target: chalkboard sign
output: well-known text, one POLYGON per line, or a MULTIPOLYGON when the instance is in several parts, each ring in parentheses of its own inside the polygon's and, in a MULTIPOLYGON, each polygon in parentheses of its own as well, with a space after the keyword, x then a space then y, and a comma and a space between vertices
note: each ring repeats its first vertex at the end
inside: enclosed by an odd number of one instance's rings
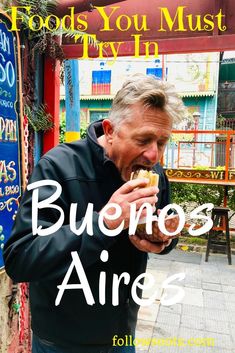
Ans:
POLYGON ((2 252, 5 243, 10 235, 21 194, 21 180, 20 151, 19 125, 20 120, 19 113, 19 97, 18 74, 18 66, 16 38, 14 34, 7 29, 11 27, 10 21, 4 14, 0 13, 0 268, 4 267, 2 252))

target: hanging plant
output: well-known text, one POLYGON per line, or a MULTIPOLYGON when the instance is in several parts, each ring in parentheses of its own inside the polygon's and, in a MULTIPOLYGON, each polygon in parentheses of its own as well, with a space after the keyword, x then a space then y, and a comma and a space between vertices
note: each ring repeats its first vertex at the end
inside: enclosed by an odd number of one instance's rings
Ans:
POLYGON ((33 129, 33 130, 37 132, 42 131, 46 131, 52 129, 54 125, 53 122, 51 114, 47 113, 46 110, 46 105, 41 104, 39 107, 35 108, 31 108, 27 105, 24 106, 24 112, 28 119, 29 123, 33 129))
MULTIPOLYGON (((52 16, 49 20, 48 25, 49 29, 43 26, 40 28, 41 26, 39 18, 44 19, 56 12, 57 1, 53 0, 18 0, 18 6, 26 7, 30 7, 30 16, 26 9, 22 8, 17 10, 18 17, 22 18, 20 25, 22 30, 31 44, 31 50, 30 54, 32 58, 36 49, 41 54, 47 54, 50 58, 58 60, 62 63, 64 59, 64 53, 59 40, 63 35, 74 39, 75 43, 79 37, 82 43, 84 35, 88 36, 88 43, 91 45, 97 46, 98 42, 91 36, 83 31, 66 29, 62 28, 57 29, 56 19, 52 16), (34 15, 36 15, 35 18, 31 19, 34 15), (29 20, 30 22, 30 28, 29 25, 29 20)), ((5 11, 11 16, 12 9, 9 6, 5 6, 5 11)))

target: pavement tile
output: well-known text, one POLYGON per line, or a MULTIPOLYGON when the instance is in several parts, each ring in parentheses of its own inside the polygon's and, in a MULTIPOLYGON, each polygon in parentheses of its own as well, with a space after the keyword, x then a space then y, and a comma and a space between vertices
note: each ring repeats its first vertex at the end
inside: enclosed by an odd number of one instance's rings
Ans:
POLYGON ((202 282, 204 282, 216 284, 220 284, 221 282, 220 277, 215 275, 216 274, 202 274, 202 282))
POLYGON ((204 299, 204 307, 207 308, 212 308, 210 309, 217 308, 217 307, 221 310, 226 310, 225 302, 221 300, 212 299, 207 297, 205 298, 204 299))
POLYGON ((154 261, 156 267, 154 268, 156 269, 160 269, 160 267, 164 268, 164 269, 169 267, 170 268, 172 261, 167 259, 166 259, 165 255, 163 256, 156 254, 148 254, 149 258, 148 262, 152 260, 154 261))
MULTIPOLYGON (((183 302, 169 306, 154 303, 154 311, 152 305, 141 309, 137 329, 137 337, 142 337, 156 339, 148 346, 137 347, 136 353, 235 353, 235 265, 228 266, 226 255, 214 254, 210 255, 209 262, 205 263, 205 256, 179 251, 174 250, 168 255, 160 256, 154 254, 150 256, 148 269, 152 272, 159 288, 163 279, 168 278, 172 275, 181 272, 185 273, 185 280, 180 282, 174 281, 172 285, 181 286, 185 291, 185 296, 183 302), (181 338, 187 341, 187 339, 214 339, 215 343, 214 347, 195 345, 186 345, 183 348, 173 344, 169 345, 169 339, 173 340, 174 338, 178 340, 181 338), (164 346, 156 343, 161 339, 168 339, 168 346, 164 346), (153 320, 157 317, 156 321, 153 320)), ((168 295, 173 296, 176 294, 176 287, 172 292, 168 289, 168 295)), ((235 257, 233 257, 233 264, 235 264, 235 257)))
POLYGON ((211 309, 219 307, 220 310, 224 310, 226 309, 225 305, 224 296, 223 292, 219 292, 203 291, 203 299, 204 307, 207 308, 211 308, 211 309))
POLYGON ((182 315, 181 318, 180 327, 182 327, 199 330, 204 330, 205 326, 205 323, 204 318, 200 318, 200 317, 195 318, 194 316, 182 315))
MULTIPOLYGON (((227 275, 229 274, 224 275, 226 274, 221 274, 221 281, 222 285, 229 286, 229 285, 231 286, 235 286, 235 280, 233 279, 234 275, 234 273, 232 278, 232 274, 227 275)), ((235 271, 234 272, 235 274, 235 271)))
POLYGON ((201 271, 202 273, 200 266, 196 267, 196 265, 192 266, 194 267, 189 267, 187 264, 185 271, 186 271, 186 276, 191 279, 201 279, 201 271))
POLYGON ((229 350, 221 348, 211 347, 207 347, 206 349, 206 353, 235 353, 235 350, 233 349, 230 350, 229 348, 229 350))
POLYGON ((171 268, 170 268, 172 273, 178 273, 182 272, 186 273, 187 265, 185 263, 177 262, 172 262, 171 264, 171 268))
POLYGON ((160 271, 161 271, 162 268, 164 271, 165 272, 169 271, 171 266, 171 261, 158 260, 152 256, 154 255, 152 254, 150 254, 150 256, 148 260, 148 268, 150 269, 154 269, 160 271))
POLYGON ((136 332, 136 338, 143 338, 141 337, 148 338, 152 338, 152 337, 154 330, 154 326, 153 322, 149 321, 140 320, 140 318, 137 323, 136 332))
MULTIPOLYGON (((147 273, 153 276, 154 280, 154 284, 149 288, 144 289, 143 292, 142 296, 144 299, 152 297, 154 294, 154 296, 156 300, 160 300, 162 293, 162 285, 164 281, 167 277, 167 274, 165 274, 162 272, 157 273, 159 272, 157 270, 147 269, 147 273)), ((147 282, 148 284, 148 280, 147 278, 147 282)), ((147 284, 146 285, 147 287, 147 284)))
POLYGON ((190 353, 188 352, 193 353, 206 353, 206 347, 195 346, 191 347, 186 346, 184 347, 179 347, 178 349, 178 353, 190 353))
POLYGON ((162 298, 162 305, 164 304, 165 306, 165 302, 163 304, 163 298, 164 300, 164 301, 169 301, 175 303, 171 305, 173 305, 179 303, 181 303, 183 298, 181 297, 185 295, 185 291, 181 280, 177 279, 173 280, 171 280, 168 284, 163 290, 161 300, 162 298), (179 292, 180 290, 182 293, 181 295, 179 292), (180 298, 179 296, 180 294, 180 298))
POLYGON ((158 338, 170 338, 177 337, 178 335, 179 328, 162 323, 157 323, 154 329, 153 336, 153 337, 158 338))
POLYGON ((230 333, 230 326, 228 322, 223 322, 216 320, 212 320, 206 319, 205 322, 205 330, 211 332, 227 334, 229 335, 230 333))
POLYGON ((221 284, 217 284, 204 282, 202 284, 203 291, 204 290, 216 291, 220 292, 222 291, 222 287, 221 284))
POLYGON ((194 252, 190 252, 190 253, 175 249, 168 254, 164 255, 164 260, 171 260, 177 262, 186 263, 195 264, 199 265, 201 263, 202 255, 202 254, 194 252))
POLYGON ((235 303, 235 297, 234 293, 228 293, 224 292, 224 297, 226 302, 231 303, 235 303))
POLYGON ((217 292, 208 290, 204 290, 203 293, 203 297, 206 299, 216 300, 220 302, 223 302, 224 300, 224 295, 222 291, 221 292, 217 292))
POLYGON ((203 307, 203 293, 202 289, 194 288, 192 288, 184 287, 185 295, 182 301, 183 304, 187 304, 196 306, 201 307, 203 307))
POLYGON ((179 350, 180 348, 176 346, 162 346, 154 345, 155 344, 151 345, 149 350, 148 353, 180 353, 181 351, 179 350))
POLYGON ((224 265, 222 264, 217 268, 220 268, 218 269, 224 273, 229 274, 231 274, 232 275, 235 269, 235 264, 231 265, 225 264, 227 265, 222 266, 224 265))
POLYGON ((186 328, 184 327, 180 327, 178 338, 179 342, 181 342, 180 349, 181 352, 186 352, 184 353, 193 352, 198 353, 205 352, 206 345, 206 341, 207 337, 205 335, 203 330, 199 330, 186 328))
POLYGON ((217 266, 205 267, 205 266, 201 268, 202 274, 202 279, 206 282, 210 283, 214 283, 213 282, 211 282, 215 280, 214 284, 215 283, 220 283, 220 272, 217 266), (204 280, 205 278, 208 280, 204 280))
POLYGON ((235 295, 235 286, 227 285, 229 286, 225 285, 222 285, 222 288, 223 292, 230 293, 234 293, 235 295))
POLYGON ((159 312, 166 312, 170 313, 181 314, 182 310, 182 304, 178 303, 179 304, 175 304, 173 305, 167 306, 160 304, 159 312))
POLYGON ((194 269, 188 269, 187 267, 186 272, 186 274, 184 284, 187 287, 202 288, 201 271, 202 270, 194 269))
POLYGON ((210 262, 205 262, 205 255, 204 257, 203 255, 202 260, 200 264, 201 269, 207 271, 211 270, 212 271, 218 271, 218 266, 217 264, 213 264, 210 262))
POLYGON ((204 313, 204 309, 201 307, 196 306, 187 304, 183 304, 182 307, 182 314, 185 315, 197 317, 204 318, 205 314, 204 313))
POLYGON ((137 347, 136 348, 136 353, 148 353, 149 351, 149 347, 141 346, 137 347))
POLYGON ((235 323, 230 323, 230 332, 234 347, 234 351, 235 349, 235 323))
POLYGON ((187 278, 184 283, 184 286, 190 288, 202 289, 202 282, 200 281, 189 281, 187 278))
POLYGON ((219 310, 214 308, 206 308, 204 309, 205 319, 214 320, 219 320, 223 322, 227 322, 229 321, 229 317, 227 312, 223 310, 219 310))
POLYGON ((166 272, 167 271, 164 271, 156 270, 156 266, 155 268, 149 268, 148 266, 147 271, 147 273, 150 273, 154 278, 155 282, 161 285, 168 276, 166 272))
POLYGON ((220 276, 220 270, 219 270, 217 265, 208 265, 208 263, 203 264, 205 265, 201 265, 202 276, 203 275, 207 275, 207 276, 211 274, 213 274, 215 276, 220 276))
POLYGON ((232 323, 235 323, 235 312, 233 311, 228 311, 227 316, 228 314, 228 321, 232 323))
POLYGON ((179 332, 179 337, 183 338, 185 340, 195 340, 200 338, 204 338, 205 336, 204 331, 202 330, 198 330, 190 328, 180 327, 179 332))
MULTIPOLYGON (((223 265, 226 266, 228 265, 228 262, 227 255, 225 254, 213 254, 211 253, 209 258, 209 262, 210 260, 212 264, 219 264, 221 268, 223 265)), ((235 257, 233 254, 232 256, 232 264, 234 264, 235 262, 235 257)), ((229 265, 229 266, 233 267, 235 265, 229 265)))
POLYGON ((140 347, 136 347, 136 353, 148 353, 149 351, 149 347, 145 347, 141 346, 140 347))
POLYGON ((214 343, 215 343, 214 347, 216 348, 220 348, 230 350, 234 348, 234 347, 231 336, 219 333, 209 332, 205 331, 205 334, 206 336, 214 339, 214 343))
POLYGON ((159 308, 159 304, 155 304, 154 302, 154 304, 147 306, 141 306, 138 315, 138 320, 144 320, 149 321, 154 323, 156 320, 158 313, 159 308))
POLYGON ((179 327, 180 321, 180 314, 176 314, 165 312, 159 312, 156 323, 158 326, 158 323, 164 323, 171 326, 175 326, 179 327))
POLYGON ((185 287, 191 288, 202 289, 202 283, 199 281, 195 282, 197 281, 193 281, 189 282, 186 282, 184 283, 185 287))
POLYGON ((234 302, 232 303, 226 301, 225 303, 225 307, 228 312, 232 312, 232 316, 233 314, 235 317, 235 303, 234 302))

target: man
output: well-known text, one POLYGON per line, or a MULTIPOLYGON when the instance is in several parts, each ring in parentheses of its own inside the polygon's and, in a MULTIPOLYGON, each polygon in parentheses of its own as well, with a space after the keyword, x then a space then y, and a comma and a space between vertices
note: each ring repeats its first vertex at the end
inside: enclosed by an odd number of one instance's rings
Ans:
MULTIPOLYGON (((161 158, 171 133, 172 124, 182 118, 184 111, 182 102, 169 84, 144 75, 137 75, 130 78, 123 86, 114 99, 109 118, 95 123, 89 127, 87 139, 68 144, 59 145, 43 157, 35 168, 30 183, 42 180, 55 180, 62 186, 62 193, 54 203, 64 211, 65 217, 63 225, 52 234, 45 236, 33 235, 32 226, 32 190, 25 192, 11 236, 5 247, 4 254, 6 272, 17 282, 30 282, 30 301, 32 317, 32 328, 34 335, 33 352, 85 353, 118 352, 133 352, 135 347, 112 347, 114 335, 119 338, 134 334, 139 305, 132 299, 131 288, 134 280, 146 270, 147 252, 161 254, 169 252, 178 242, 162 234, 154 222, 152 235, 144 239, 137 234, 128 237, 128 230, 130 218, 130 205, 135 202, 137 210, 146 202, 161 209, 168 203, 169 193, 167 189, 161 193, 161 201, 157 202, 157 187, 145 187, 148 182, 144 179, 130 180, 131 173, 139 168, 152 169, 161 158), (55 305, 59 287, 72 263, 71 252, 77 252, 90 287, 94 301, 93 305, 88 305, 85 288, 65 290, 59 304, 55 305), (70 206, 73 202, 78 204, 76 211, 76 228, 81 227, 89 202, 95 206, 92 216, 93 236, 87 234, 87 227, 79 236, 70 230, 70 206), (123 224, 124 231, 115 236, 103 235, 98 223, 100 210, 112 203, 121 206, 122 211, 120 217, 112 217, 114 209, 110 208, 105 215, 104 220, 105 226, 111 231, 123 224), (129 283, 119 280, 118 305, 113 305, 112 299, 113 277, 127 272, 130 276, 129 283), (99 284, 100 276, 105 273, 105 289, 99 284)), ((37 211, 38 225, 43 229, 47 229, 57 222, 60 216, 57 209, 45 207, 37 211)), ((39 200, 45 200, 55 193, 55 187, 48 185, 39 188, 39 200)), ((74 268, 69 278, 70 284, 80 284, 81 278, 74 268)), ((168 229, 176 229, 177 222, 173 219, 168 222, 168 229)), ((160 182, 166 185, 165 176, 161 173, 160 182)))

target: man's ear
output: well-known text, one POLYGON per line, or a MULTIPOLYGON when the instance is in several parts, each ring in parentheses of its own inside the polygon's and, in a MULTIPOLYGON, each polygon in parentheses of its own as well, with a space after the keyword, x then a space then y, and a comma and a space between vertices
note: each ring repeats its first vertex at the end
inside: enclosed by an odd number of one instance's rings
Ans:
POLYGON ((102 123, 104 133, 106 140, 108 143, 112 143, 114 130, 113 126, 110 120, 108 119, 104 119, 102 123))

